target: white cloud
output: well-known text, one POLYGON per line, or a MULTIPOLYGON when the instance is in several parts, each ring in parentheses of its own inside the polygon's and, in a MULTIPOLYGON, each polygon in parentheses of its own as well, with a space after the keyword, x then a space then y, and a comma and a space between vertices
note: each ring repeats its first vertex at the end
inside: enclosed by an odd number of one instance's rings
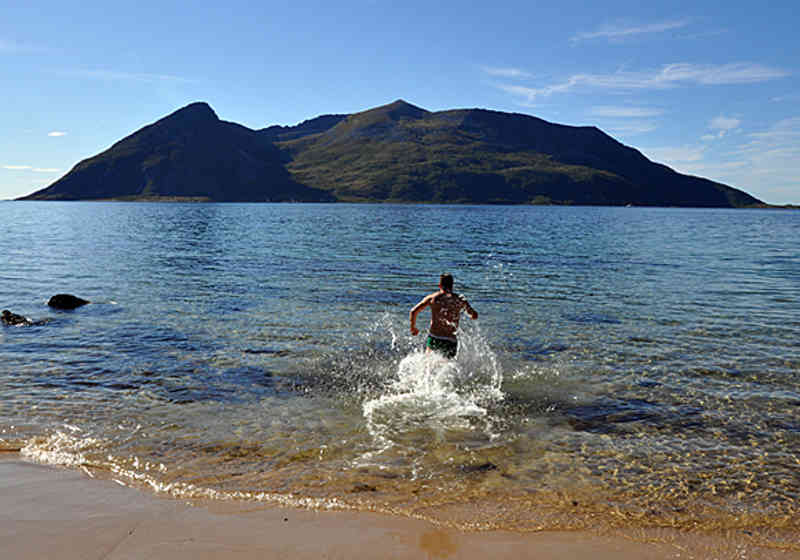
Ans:
POLYGON ((596 31, 577 33, 571 39, 573 42, 586 40, 601 39, 617 40, 637 35, 660 33, 667 31, 684 27, 690 24, 689 20, 674 20, 656 23, 639 25, 617 25, 605 26, 596 31))
POLYGON ((137 73, 109 70, 74 69, 59 71, 59 74, 75 77, 101 80, 106 81, 129 82, 152 83, 165 83, 169 82, 178 83, 188 83, 192 80, 178 76, 167 74, 137 73))
POLYGON ((788 71, 752 63, 743 62, 718 65, 704 65, 688 63, 678 63, 666 65, 659 70, 638 72, 622 71, 609 74, 575 74, 562 82, 536 88, 514 85, 501 84, 497 86, 504 91, 525 98, 528 103, 533 103, 538 97, 545 97, 574 90, 605 90, 621 92, 635 90, 663 90, 688 85, 726 85, 755 83, 788 76, 788 71))
POLYGON ((660 160, 681 172, 708 177, 743 190, 769 203, 779 204, 800 202, 800 116, 779 121, 765 130, 748 134, 747 141, 731 150, 712 158, 709 153, 691 147, 648 150, 654 159, 660 160))
POLYGON ((732 131, 735 131, 740 126, 741 122, 739 119, 722 116, 718 116, 711 120, 708 126, 713 132, 712 134, 708 134, 701 137, 701 140, 708 141, 722 138, 732 131))
POLYGON ((9 54, 22 54, 46 52, 46 49, 27 43, 23 43, 18 41, 5 39, 0 38, 0 53, 9 54))
POLYGON ((590 108, 590 114, 599 117, 622 118, 641 118, 658 116, 664 113, 662 110, 649 108, 622 106, 599 106, 590 108))
POLYGON ((703 146, 695 146, 688 145, 676 147, 661 147, 645 149, 642 150, 651 160, 671 166, 689 162, 697 162, 703 159, 706 148, 703 146))
POLYGON ((732 130, 738 127, 741 123, 740 119, 726 117, 722 116, 719 116, 711 120, 709 127, 716 130, 723 130, 727 131, 732 130))
POLYGON ((729 29, 724 28, 722 29, 710 29, 689 34, 681 35, 680 38, 685 39, 703 39, 707 38, 726 34, 731 32, 729 29))
POLYGON ((31 171, 39 173, 56 173, 62 171, 57 168, 51 168, 35 167, 27 165, 2 165, 3 169, 15 171, 31 171))
POLYGON ((49 138, 50 137, 61 137, 67 135, 67 132, 61 131, 52 131, 48 133, 49 138))
POLYGON ((492 76, 508 78, 514 78, 519 79, 530 78, 531 74, 518 68, 508 67, 494 67, 484 66, 481 67, 484 72, 492 76))
POLYGON ((800 100, 800 94, 792 93, 794 94, 788 94, 774 97, 770 99, 771 102, 782 103, 780 102, 796 101, 800 100))
POLYGON ((784 170, 791 176, 794 184, 798 184, 797 177, 800 177, 800 116, 779 121, 765 131, 752 133, 748 135, 751 140, 739 147, 737 154, 747 159, 750 163, 754 172, 774 170, 784 170))
POLYGON ((603 120, 602 128, 613 135, 630 136, 651 132, 657 128, 656 123, 648 119, 663 114, 662 109, 630 106, 594 106, 587 111, 589 115, 603 120))
MULTIPOLYGON (((795 142, 800 139, 800 117, 794 117, 781 120, 767 130, 762 132, 753 133, 748 135, 754 139, 751 144, 772 145, 783 143, 787 141, 791 141, 795 142)), ((800 144, 794 144, 795 149, 800 150, 800 144)))
POLYGON ((728 85, 756 83, 789 76, 789 72, 779 69, 748 62, 742 62, 715 66, 683 64, 670 65, 673 73, 672 79, 678 81, 693 81, 706 85, 728 85))
POLYGON ((657 129, 657 125, 655 123, 647 121, 630 121, 622 123, 613 123, 608 126, 607 132, 617 135, 626 136, 636 135, 651 132, 657 129))

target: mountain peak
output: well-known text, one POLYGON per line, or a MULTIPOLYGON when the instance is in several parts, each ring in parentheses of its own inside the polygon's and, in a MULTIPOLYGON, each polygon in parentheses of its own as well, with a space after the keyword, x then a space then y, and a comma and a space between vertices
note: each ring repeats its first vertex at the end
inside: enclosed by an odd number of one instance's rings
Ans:
POLYGON ((408 108, 418 110, 424 110, 408 102, 401 98, 399 98, 388 105, 388 107, 399 108, 408 108))
POLYGON ((349 115, 347 119, 337 125, 330 131, 341 138, 350 136, 354 134, 365 134, 372 137, 396 125, 399 121, 419 119, 431 114, 426 110, 415 106, 399 98, 392 103, 366 110, 362 112, 349 115))
POLYGON ((207 102, 194 102, 172 113, 163 119, 161 120, 180 120, 203 121, 218 121, 219 119, 217 115, 207 102))
POLYGON ((426 110, 409 103, 402 99, 399 99, 389 104, 372 110, 385 113, 390 117, 394 119, 403 118, 419 118, 430 113, 426 110))

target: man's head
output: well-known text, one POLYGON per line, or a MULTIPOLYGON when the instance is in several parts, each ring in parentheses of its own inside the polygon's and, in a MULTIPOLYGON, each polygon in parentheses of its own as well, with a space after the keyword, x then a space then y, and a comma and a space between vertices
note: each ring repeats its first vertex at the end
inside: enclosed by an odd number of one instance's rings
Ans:
POLYGON ((447 292, 452 292, 453 288, 453 277, 450 273, 445 273, 440 275, 440 281, 439 285, 441 289, 447 292))

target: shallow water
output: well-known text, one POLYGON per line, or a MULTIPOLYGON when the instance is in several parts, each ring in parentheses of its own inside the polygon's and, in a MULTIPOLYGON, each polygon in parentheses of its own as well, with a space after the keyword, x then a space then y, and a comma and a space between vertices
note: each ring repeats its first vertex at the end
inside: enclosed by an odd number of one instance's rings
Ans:
POLYGON ((38 326, 0 328, 0 446, 40 461, 108 472, 122 481, 183 497, 260 500, 314 507, 342 507, 402 513, 464 528, 545 529, 606 526, 758 529, 771 544, 796 543, 800 489, 800 216, 797 212, 619 208, 223 204, 7 203, 0 206, 6 228, 0 240, 3 307, 45 323, 38 326), (408 334, 408 309, 435 286, 441 271, 453 272, 457 287, 480 313, 479 321, 462 320, 458 358, 453 363, 420 352, 423 337, 408 334), (48 309, 44 302, 58 292, 74 293, 94 303, 69 313, 48 309))

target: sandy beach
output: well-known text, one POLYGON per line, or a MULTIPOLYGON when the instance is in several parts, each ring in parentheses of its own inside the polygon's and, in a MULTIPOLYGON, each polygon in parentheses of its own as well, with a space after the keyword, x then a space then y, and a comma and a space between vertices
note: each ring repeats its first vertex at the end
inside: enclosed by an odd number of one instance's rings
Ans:
MULTIPOLYGON (((91 559, 185 559, 374 558, 412 559, 423 558, 530 558, 534 559, 581 558, 627 560, 682 558, 731 558, 733 551, 716 539, 703 544, 695 537, 685 540, 674 537, 655 539, 663 542, 643 542, 620 536, 603 536, 580 532, 537 533, 521 534, 506 532, 467 533, 439 528, 423 521, 359 512, 320 512, 270 507, 245 503, 224 503, 188 504, 174 499, 162 498, 106 480, 93 479, 81 472, 33 464, 11 453, 0 458, 0 556, 5 560, 51 558, 66 560, 91 559)), ((738 545, 736 558, 798 558, 797 553, 765 550, 747 550, 738 545)))

